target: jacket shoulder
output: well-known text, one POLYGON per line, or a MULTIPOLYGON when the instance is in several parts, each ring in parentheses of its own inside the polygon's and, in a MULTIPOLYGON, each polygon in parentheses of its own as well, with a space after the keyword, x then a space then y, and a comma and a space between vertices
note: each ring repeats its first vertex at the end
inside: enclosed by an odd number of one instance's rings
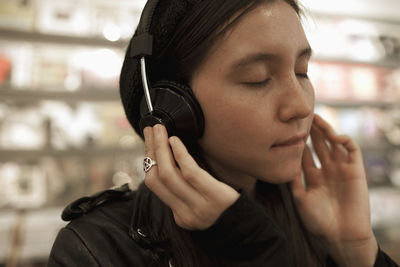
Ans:
POLYGON ((51 251, 48 260, 48 267, 69 266, 76 266, 78 261, 82 266, 91 267, 99 267, 100 264, 91 253, 88 248, 80 239, 78 235, 68 228, 62 228, 58 234, 51 251))
POLYGON ((132 199, 135 192, 130 189, 128 184, 125 184, 117 188, 114 188, 101 191, 90 196, 82 197, 74 201, 64 208, 61 217, 64 221, 71 221, 89 213, 100 207, 113 202, 125 202, 132 199))
POLYGON ((132 236, 130 223, 136 206, 136 198, 139 193, 130 189, 128 185, 124 185, 118 188, 105 190, 90 196, 81 198, 74 201, 65 208, 62 214, 62 219, 70 221, 65 227, 61 229, 53 245, 49 261, 54 264, 49 266, 77 266, 73 264, 80 262, 88 262, 87 266, 129 266, 133 263, 137 266, 151 266, 154 261, 153 255, 150 251, 143 249, 138 242, 136 242, 132 236))

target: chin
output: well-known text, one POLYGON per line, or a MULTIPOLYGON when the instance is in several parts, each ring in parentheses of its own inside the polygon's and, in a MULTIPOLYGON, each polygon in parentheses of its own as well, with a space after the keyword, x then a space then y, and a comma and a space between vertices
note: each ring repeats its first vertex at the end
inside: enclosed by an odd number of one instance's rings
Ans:
POLYGON ((258 176, 260 180, 271 183, 276 184, 280 184, 287 183, 293 181, 295 177, 297 177, 301 171, 301 163, 296 162, 296 163, 293 162, 292 164, 278 165, 273 168, 269 168, 268 170, 264 170, 264 172, 262 175, 258 176))

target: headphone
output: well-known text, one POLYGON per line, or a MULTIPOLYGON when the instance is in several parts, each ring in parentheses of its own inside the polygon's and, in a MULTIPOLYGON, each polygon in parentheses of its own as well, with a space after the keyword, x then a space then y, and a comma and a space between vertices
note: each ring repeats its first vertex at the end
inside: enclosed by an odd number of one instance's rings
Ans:
POLYGON ((141 75, 144 94, 141 100, 140 107, 141 118, 139 123, 140 131, 143 137, 143 129, 148 126, 153 126, 156 124, 161 124, 165 126, 169 136, 175 135, 179 137, 184 141, 194 141, 202 136, 204 129, 204 118, 202 110, 191 89, 188 85, 169 80, 156 81, 152 87, 150 83, 146 71, 146 58, 152 56, 153 50, 153 36, 150 31, 152 20, 159 1, 157 0, 149 0, 143 10, 140 21, 135 34, 131 41, 131 51, 130 56, 140 61, 141 69, 141 75))

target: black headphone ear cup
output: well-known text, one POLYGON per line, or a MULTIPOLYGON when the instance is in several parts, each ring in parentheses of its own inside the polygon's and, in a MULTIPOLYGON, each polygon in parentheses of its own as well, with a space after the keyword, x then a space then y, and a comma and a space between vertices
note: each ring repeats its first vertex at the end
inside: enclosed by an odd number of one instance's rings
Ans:
POLYGON ((141 114, 142 118, 140 122, 141 132, 147 126, 153 126, 154 124, 161 123, 166 126, 169 136, 175 135, 181 138, 184 142, 189 141, 194 141, 202 136, 204 129, 204 117, 200 105, 193 94, 191 88, 185 85, 172 81, 164 80, 156 83, 151 90, 151 97, 154 111, 152 113, 148 113, 148 109, 144 97, 141 102, 141 114))

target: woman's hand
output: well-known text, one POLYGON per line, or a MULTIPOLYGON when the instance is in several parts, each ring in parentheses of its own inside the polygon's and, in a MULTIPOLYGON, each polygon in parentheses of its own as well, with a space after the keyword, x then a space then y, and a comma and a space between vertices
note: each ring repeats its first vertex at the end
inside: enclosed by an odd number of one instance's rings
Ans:
POLYGON ((159 124, 152 128, 148 126, 144 129, 146 156, 156 161, 157 165, 153 166, 146 174, 145 181, 146 186, 152 191, 167 205, 171 208, 177 225, 188 230, 201 230, 206 229, 213 225, 221 214, 238 199, 239 193, 229 186, 217 180, 202 169, 198 165, 188 152, 184 145, 178 137, 168 137, 165 127, 159 124))
POLYGON ((306 186, 303 186, 300 174, 292 183, 293 194, 300 215, 308 231, 324 240, 331 255, 341 266, 373 266, 378 250, 377 243, 370 222, 370 213, 367 182, 360 149, 358 145, 348 136, 335 134, 330 125, 319 116, 315 115, 310 134, 315 151, 321 164, 321 169, 315 166, 310 149, 306 147, 303 157, 302 165, 304 173, 306 186))

